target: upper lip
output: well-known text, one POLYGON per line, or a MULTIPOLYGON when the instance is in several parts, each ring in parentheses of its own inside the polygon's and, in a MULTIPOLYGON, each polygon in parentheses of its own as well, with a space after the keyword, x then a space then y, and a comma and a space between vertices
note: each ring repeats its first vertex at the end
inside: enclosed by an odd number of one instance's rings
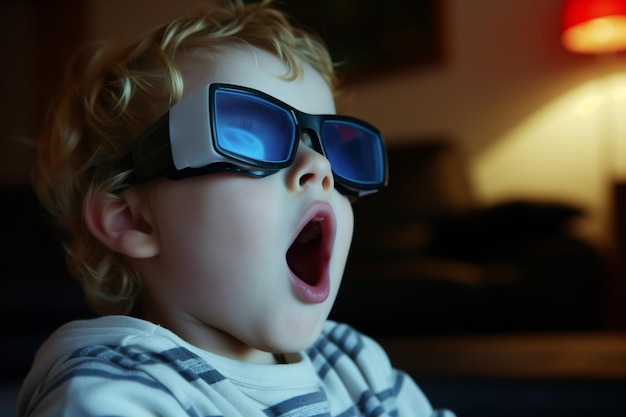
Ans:
POLYGON ((319 227, 319 235, 320 241, 315 255, 317 264, 314 273, 318 274, 314 279, 301 277, 289 266, 292 273, 302 282, 298 285, 304 285, 309 290, 314 291, 317 287, 320 291, 329 286, 330 263, 336 232, 336 219, 334 211, 332 207, 329 203, 322 201, 317 201, 308 206, 301 219, 289 244, 287 252, 287 257, 289 261, 289 252, 293 248, 304 229, 313 222, 319 227))

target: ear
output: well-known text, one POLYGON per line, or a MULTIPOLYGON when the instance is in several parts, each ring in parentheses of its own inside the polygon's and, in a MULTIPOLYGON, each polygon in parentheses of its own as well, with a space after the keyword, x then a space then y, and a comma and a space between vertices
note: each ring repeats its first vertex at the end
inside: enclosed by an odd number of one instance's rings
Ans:
POLYGON ((159 253, 159 242, 153 228, 142 213, 141 209, 141 196, 134 190, 127 190, 115 200, 100 193, 90 193, 85 199, 83 205, 83 215, 87 226, 93 236, 110 249, 114 251, 133 258, 147 258, 152 257, 159 253))

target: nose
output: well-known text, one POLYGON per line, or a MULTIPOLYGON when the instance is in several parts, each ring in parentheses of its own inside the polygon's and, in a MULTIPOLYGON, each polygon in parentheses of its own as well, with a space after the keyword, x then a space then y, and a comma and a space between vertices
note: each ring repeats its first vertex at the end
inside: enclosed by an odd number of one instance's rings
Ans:
POLYGON ((299 144, 295 160, 292 165, 287 170, 287 184, 289 188, 295 191, 301 191, 312 186, 314 187, 319 185, 326 192, 332 191, 334 187, 334 180, 329 160, 311 147, 311 140, 309 136, 304 133, 299 144))

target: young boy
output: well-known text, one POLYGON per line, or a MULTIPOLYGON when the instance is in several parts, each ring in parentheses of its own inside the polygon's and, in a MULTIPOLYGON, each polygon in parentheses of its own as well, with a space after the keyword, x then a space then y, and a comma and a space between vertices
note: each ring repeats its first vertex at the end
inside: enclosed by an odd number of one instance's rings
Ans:
POLYGON ((384 149, 379 131, 361 120, 334 115, 334 75, 328 53, 319 41, 293 26, 266 1, 248 6, 236 1, 196 17, 179 19, 151 33, 126 50, 107 56, 102 54, 72 84, 60 102, 40 149, 34 184, 41 199, 68 232, 68 264, 82 283, 91 306, 102 318, 71 323, 56 331, 40 350, 19 396, 18 416, 393 416, 428 416, 437 414, 409 376, 392 369, 381 347, 349 327, 326 321, 337 293, 351 241, 353 220, 350 200, 382 188, 387 182, 384 149))

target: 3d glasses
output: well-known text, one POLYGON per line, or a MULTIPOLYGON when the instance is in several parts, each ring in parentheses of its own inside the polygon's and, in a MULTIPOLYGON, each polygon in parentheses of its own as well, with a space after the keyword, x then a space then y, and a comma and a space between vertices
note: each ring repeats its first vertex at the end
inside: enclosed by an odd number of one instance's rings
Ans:
POLYGON ((141 184, 162 176, 177 179, 217 172, 235 172, 263 178, 293 164, 302 134, 311 137, 311 147, 329 160, 337 189, 344 194, 360 196, 378 191, 386 185, 387 177, 386 155, 382 136, 376 128, 356 118, 334 115, 314 115, 301 112, 269 95, 253 89, 227 84, 208 84, 181 100, 136 140, 130 155, 134 169, 133 184, 141 184))

